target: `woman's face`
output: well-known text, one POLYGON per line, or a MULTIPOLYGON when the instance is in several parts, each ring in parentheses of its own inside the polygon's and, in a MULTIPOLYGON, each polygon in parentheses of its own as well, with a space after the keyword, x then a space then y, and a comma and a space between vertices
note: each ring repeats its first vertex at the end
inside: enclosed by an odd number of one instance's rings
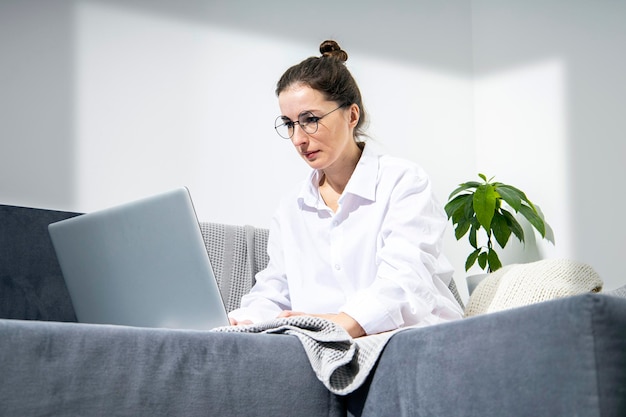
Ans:
POLYGON ((349 164, 357 147, 353 137, 353 133, 359 117, 359 110, 357 105, 348 106, 337 109, 339 103, 327 100, 322 93, 305 85, 297 84, 289 87, 281 92, 278 98, 282 115, 292 121, 297 121, 302 113, 309 112, 318 117, 324 116, 318 123, 318 130, 314 133, 306 133, 297 123, 291 140, 298 152, 308 165, 315 169, 324 170, 336 168, 342 169, 342 164, 349 164))

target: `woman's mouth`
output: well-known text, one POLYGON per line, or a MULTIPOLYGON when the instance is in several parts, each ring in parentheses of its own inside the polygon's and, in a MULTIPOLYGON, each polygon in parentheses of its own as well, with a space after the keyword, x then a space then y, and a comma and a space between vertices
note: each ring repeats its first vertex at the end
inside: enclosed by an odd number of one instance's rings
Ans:
POLYGON ((303 152, 302 155, 308 160, 314 159, 316 155, 317 155, 319 151, 306 151, 308 152, 303 152))

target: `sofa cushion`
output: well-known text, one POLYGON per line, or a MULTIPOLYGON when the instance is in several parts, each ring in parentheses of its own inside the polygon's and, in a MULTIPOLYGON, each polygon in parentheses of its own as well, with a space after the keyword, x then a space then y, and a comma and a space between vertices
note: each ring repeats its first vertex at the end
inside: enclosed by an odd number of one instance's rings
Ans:
POLYGON ((471 295, 465 313, 466 317, 474 315, 499 311, 563 297, 592 292, 600 292, 603 282, 599 276, 589 265, 566 259, 550 259, 524 264, 518 264, 508 265, 488 275, 478 285, 471 295))

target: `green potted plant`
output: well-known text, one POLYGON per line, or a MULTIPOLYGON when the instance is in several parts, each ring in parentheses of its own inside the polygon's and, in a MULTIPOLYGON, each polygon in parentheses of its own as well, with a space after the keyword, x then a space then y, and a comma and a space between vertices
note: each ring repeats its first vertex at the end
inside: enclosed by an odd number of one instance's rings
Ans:
POLYGON ((539 233, 543 237, 554 243, 551 229, 536 206, 529 200, 524 192, 513 186, 493 181, 493 176, 489 181, 484 174, 479 174, 482 182, 472 181, 461 184, 451 193, 445 206, 446 214, 455 227, 455 236, 458 241, 469 232, 469 242, 473 249, 467 258, 465 264, 466 272, 477 262, 480 268, 488 272, 492 272, 502 267, 502 263, 494 247, 496 241, 502 249, 506 246, 512 233, 520 242, 525 243, 524 230, 512 212, 521 214, 539 233), (484 232, 486 240, 483 244, 478 235, 480 231, 484 232))

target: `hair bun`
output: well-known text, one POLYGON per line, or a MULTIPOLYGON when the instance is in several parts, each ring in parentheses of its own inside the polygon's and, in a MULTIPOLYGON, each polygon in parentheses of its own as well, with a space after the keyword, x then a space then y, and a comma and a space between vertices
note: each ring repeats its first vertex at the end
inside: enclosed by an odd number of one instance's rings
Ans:
POLYGON ((332 57, 337 59, 343 62, 347 61, 349 55, 343 50, 341 48, 336 41, 332 40, 327 40, 322 42, 319 49, 323 57, 332 57))

